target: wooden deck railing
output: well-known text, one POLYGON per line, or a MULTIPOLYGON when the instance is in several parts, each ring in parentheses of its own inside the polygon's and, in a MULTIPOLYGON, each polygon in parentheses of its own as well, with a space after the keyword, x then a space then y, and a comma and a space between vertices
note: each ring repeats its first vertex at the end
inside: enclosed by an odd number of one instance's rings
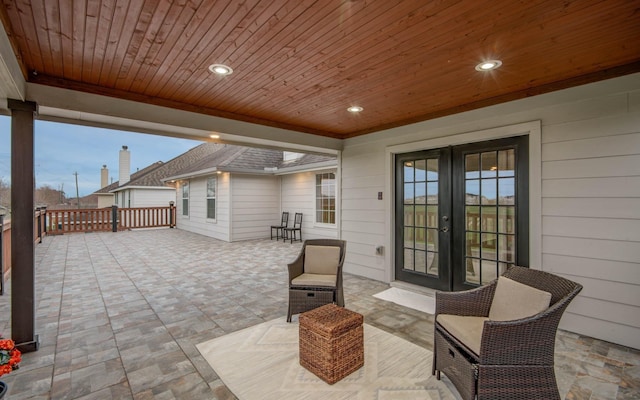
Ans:
MULTIPOLYGON (((5 280, 8 276, 11 269, 11 221, 3 215, 0 215, 0 295, 4 294, 5 288, 5 280)), ((45 220, 46 208, 36 208, 34 212, 34 243, 40 243, 45 232, 45 220)))
POLYGON ((4 284, 6 276, 8 276, 11 266, 11 223, 4 220, 5 215, 0 215, 0 295, 4 293, 4 284))
POLYGON ((172 205, 164 207, 119 208, 115 206, 110 208, 96 209, 47 210, 46 234, 58 234, 82 232, 111 231, 125 230, 142 228, 175 227, 176 207, 172 205))
POLYGON ((171 227, 175 226, 175 207, 170 206, 168 207, 157 207, 135 208, 118 208, 118 229, 124 229, 149 228, 164 227, 171 227))
POLYGON ((104 209, 79 209, 57 210, 47 210, 46 221, 46 233, 50 235, 81 232, 112 231, 112 208, 104 209))

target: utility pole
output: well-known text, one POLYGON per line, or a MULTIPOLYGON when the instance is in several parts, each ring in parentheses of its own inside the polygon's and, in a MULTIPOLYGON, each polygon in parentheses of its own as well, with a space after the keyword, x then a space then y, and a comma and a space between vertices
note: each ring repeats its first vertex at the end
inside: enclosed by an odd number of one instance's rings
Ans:
POLYGON ((79 191, 78 186, 78 175, 77 171, 72 175, 75 175, 76 192, 77 204, 77 208, 80 209, 79 191))

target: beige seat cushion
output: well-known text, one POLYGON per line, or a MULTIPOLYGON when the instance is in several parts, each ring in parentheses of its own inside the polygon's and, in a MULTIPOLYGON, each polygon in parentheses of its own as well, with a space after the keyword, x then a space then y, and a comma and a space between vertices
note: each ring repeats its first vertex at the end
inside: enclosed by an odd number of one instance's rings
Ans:
POLYGON ((551 294, 547 292, 537 289, 502 276, 499 276, 496 289, 489 313, 489 319, 497 321, 504 321, 515 320, 532 316, 537 314, 548 308, 551 300, 551 294))
POLYGON ((297 286, 314 286, 331 287, 335 287, 336 283, 336 274, 331 275, 317 274, 304 273, 297 277, 292 280, 292 285, 297 286))
POLYGON ((451 334, 464 344, 478 356, 480 353, 480 347, 484 322, 489 319, 485 317, 464 316, 444 314, 439 314, 437 317, 437 322, 451 334))
POLYGON ((340 257, 340 247, 332 246, 326 246, 308 245, 305 247, 304 266, 304 273, 327 275, 336 275, 340 257))

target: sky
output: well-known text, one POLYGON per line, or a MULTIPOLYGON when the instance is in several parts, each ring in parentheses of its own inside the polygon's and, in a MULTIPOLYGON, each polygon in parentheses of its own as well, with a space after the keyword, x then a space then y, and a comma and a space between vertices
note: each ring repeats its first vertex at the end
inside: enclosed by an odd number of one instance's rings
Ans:
MULTIPOLYGON (((119 152, 124 144, 129 148, 131 160, 131 173, 158 161, 168 161, 203 142, 146 134, 35 120, 34 148, 36 188, 47 184, 55 189, 62 188, 67 197, 76 197, 76 186, 74 173, 78 172, 78 189, 80 198, 100 189, 100 170, 105 163, 109 171, 109 182, 118 180, 118 162, 119 152)), ((11 151, 10 116, 0 116, 0 178, 5 182, 11 182, 11 151)))

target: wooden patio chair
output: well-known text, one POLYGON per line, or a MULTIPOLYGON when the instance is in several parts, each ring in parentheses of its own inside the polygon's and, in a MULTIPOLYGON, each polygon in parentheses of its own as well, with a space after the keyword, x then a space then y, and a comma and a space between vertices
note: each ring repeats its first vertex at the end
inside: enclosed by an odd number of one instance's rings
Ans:
POLYGON ((302 234, 301 230, 303 213, 295 213, 293 226, 284 228, 284 241, 290 238, 290 243, 293 243, 294 240, 302 242, 302 234), (299 232, 299 238, 298 236, 296 232, 299 232))
POLYGON ((436 302, 434 350, 432 373, 439 379, 442 371, 453 382, 463 399, 467 400, 478 399, 521 399, 560 400, 554 369, 554 345, 558 324, 563 313, 571 301, 582 289, 582 285, 546 272, 522 267, 513 266, 497 279, 486 285, 475 289, 461 292, 436 292, 436 302))
POLYGON ((289 302, 287 322, 291 322, 292 315, 308 311, 326 304, 333 303, 344 308, 343 282, 342 269, 346 252, 346 241, 334 239, 312 239, 305 241, 298 256, 292 263, 288 264, 289 288, 289 302))
POLYGON ((279 240, 280 236, 284 237, 284 229, 288 227, 288 222, 289 212, 283 212, 282 214, 281 221, 280 225, 271 225, 271 241, 273 238, 274 231, 275 229, 276 236, 276 240, 279 240))

